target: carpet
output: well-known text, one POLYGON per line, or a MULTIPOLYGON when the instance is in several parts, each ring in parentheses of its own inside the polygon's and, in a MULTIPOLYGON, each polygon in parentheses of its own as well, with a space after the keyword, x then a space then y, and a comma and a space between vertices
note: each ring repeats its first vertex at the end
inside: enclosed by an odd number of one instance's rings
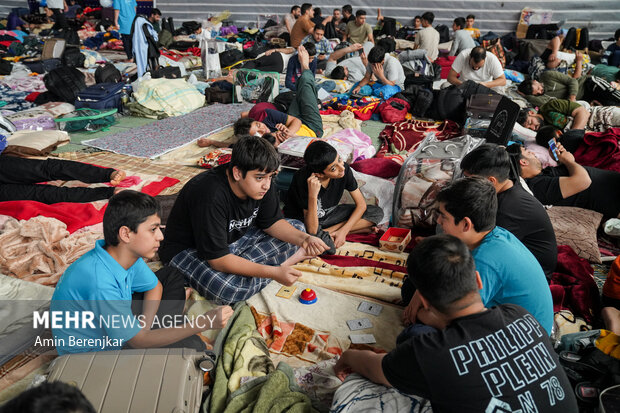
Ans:
POLYGON ((215 104, 210 106, 201 108, 186 115, 168 118, 126 131, 82 142, 88 146, 121 154, 145 158, 155 158, 195 140, 203 135, 215 132, 235 122, 240 116, 241 112, 249 110, 252 106, 251 104, 215 104))

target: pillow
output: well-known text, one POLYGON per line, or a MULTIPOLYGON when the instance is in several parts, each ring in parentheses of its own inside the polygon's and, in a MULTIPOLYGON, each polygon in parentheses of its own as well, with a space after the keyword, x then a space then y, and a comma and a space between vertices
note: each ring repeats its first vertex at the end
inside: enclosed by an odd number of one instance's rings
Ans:
POLYGON ((69 134, 63 131, 53 130, 33 131, 23 130, 16 132, 7 138, 7 146, 2 155, 9 154, 20 156, 46 156, 58 147, 60 143, 70 142, 69 134))
POLYGON ((390 178, 395 177, 400 173, 401 165, 394 161, 388 158, 372 158, 358 161, 351 164, 350 167, 358 172, 383 178, 390 178))
POLYGON ((536 157, 541 163, 543 169, 549 166, 553 166, 553 167, 557 166, 557 162, 551 156, 548 149, 535 143, 527 143, 525 146, 527 149, 532 151, 536 157))
POLYGON ((568 245, 576 252, 578 256, 587 260, 593 263, 602 263, 597 241, 597 230, 603 216, 600 212, 574 207, 554 206, 547 210, 550 219, 555 232, 556 240, 558 245, 568 245))
POLYGON ((505 69, 504 72, 506 79, 510 80, 516 83, 520 83, 524 81, 525 79, 524 74, 521 73, 517 71, 509 69, 505 69))
POLYGON ((517 122, 515 122, 515 124, 513 128, 512 134, 523 141, 527 143, 530 142, 535 142, 536 133, 537 132, 532 130, 528 129, 521 125, 517 122))

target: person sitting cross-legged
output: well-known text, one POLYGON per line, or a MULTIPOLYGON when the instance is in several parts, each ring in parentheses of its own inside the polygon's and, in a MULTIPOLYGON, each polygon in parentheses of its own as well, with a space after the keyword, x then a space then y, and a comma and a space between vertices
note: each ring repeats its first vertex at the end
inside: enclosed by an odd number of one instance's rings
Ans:
MULTIPOLYGON (((545 330, 538 320, 520 306, 512 304, 485 305, 479 290, 486 288, 467 245, 454 236, 444 234, 426 238, 412 250, 407 261, 408 273, 417 289, 423 307, 434 315, 446 327, 414 336, 399 344, 391 352, 379 354, 369 350, 346 350, 333 368, 341 380, 351 373, 356 373, 377 384, 396 388, 399 392, 428 399, 434 412, 506 412, 526 410, 543 412, 576 413, 578 409, 574 391, 545 330)), ((381 405, 392 406, 397 404, 385 399, 390 393, 381 395, 381 405)))

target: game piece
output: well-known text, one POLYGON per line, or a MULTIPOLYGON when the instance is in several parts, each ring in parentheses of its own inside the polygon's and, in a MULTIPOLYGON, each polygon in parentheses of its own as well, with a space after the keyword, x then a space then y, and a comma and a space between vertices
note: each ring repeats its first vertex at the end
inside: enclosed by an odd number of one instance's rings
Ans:
POLYGON ((383 308, 383 306, 379 304, 365 301, 364 301, 360 303, 358 307, 358 311, 366 313, 377 316, 379 315, 383 308))
POLYGON ((317 297, 315 291, 309 288, 307 288, 303 290, 302 291, 300 295, 299 300, 302 304, 312 304, 316 302, 317 301, 317 297))
POLYGON ((369 319, 365 318, 360 319, 348 320, 347 323, 349 329, 353 331, 365 329, 372 328, 372 324, 369 319))
POLYGON ((372 344, 377 343, 373 334, 351 334, 349 337, 352 343, 355 344, 372 344))
POLYGON ((291 298, 293 294, 296 290, 296 287, 292 286, 282 286, 278 292, 276 294, 277 297, 279 297, 287 299, 291 298))

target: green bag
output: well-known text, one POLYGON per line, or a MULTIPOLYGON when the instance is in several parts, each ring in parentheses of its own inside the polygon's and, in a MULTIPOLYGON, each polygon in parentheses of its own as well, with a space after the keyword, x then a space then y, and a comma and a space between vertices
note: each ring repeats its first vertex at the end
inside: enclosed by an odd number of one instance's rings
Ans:
POLYGON ((68 132, 75 132, 84 130, 93 132, 107 129, 117 121, 115 115, 117 112, 117 108, 101 110, 86 108, 81 108, 57 118, 53 120, 58 123, 61 130, 68 132))

